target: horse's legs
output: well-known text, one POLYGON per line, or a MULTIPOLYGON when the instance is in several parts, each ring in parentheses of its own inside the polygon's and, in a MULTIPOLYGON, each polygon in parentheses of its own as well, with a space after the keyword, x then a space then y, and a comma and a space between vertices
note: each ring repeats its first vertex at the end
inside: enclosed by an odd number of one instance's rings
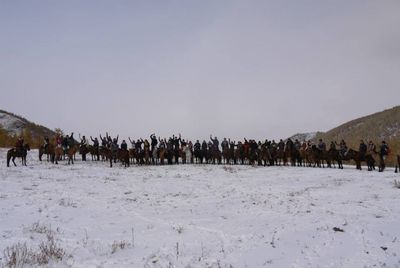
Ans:
POLYGON ((14 166, 17 166, 15 162, 15 158, 17 157, 13 156, 12 159, 12 163, 13 161, 14 166))

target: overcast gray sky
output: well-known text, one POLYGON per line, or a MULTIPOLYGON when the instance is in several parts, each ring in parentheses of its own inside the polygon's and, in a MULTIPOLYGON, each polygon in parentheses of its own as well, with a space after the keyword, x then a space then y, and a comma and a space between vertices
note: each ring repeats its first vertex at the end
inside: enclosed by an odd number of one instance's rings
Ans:
POLYGON ((124 137, 144 137, 153 132, 164 137, 179 132, 190 138, 207 138, 210 134, 235 138, 284 138, 298 132, 325 131, 349 120, 399 105, 400 98, 400 1, 225 1, 221 0, 183 1, 28 1, 2 0, 0 4, 0 108, 20 115, 53 129, 58 127, 68 132, 95 135, 108 131, 113 135, 119 134, 124 137))

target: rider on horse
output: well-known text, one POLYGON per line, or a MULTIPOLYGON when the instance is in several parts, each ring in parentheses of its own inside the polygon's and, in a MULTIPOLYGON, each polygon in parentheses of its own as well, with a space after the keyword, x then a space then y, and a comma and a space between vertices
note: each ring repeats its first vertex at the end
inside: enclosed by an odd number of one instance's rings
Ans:
POLYGON ((212 142, 212 146, 214 150, 218 151, 219 149, 219 142, 217 137, 216 136, 213 140, 212 135, 210 135, 210 139, 212 142))
POLYGON ((57 134, 55 139, 56 145, 57 147, 61 147, 62 146, 62 142, 63 140, 60 134, 57 134))
POLYGON ((18 152, 20 155, 23 151, 24 139, 20 136, 16 142, 15 146, 17 154, 18 152))
POLYGON ((326 152, 326 146, 325 142, 321 139, 320 140, 319 138, 318 149, 324 152, 325 150, 326 152))
POLYGON ((158 142, 156 137, 154 133, 150 135, 151 143, 151 152, 155 152, 153 151, 156 149, 158 142))
POLYGON ((44 139, 44 149, 46 152, 49 144, 49 140, 48 136, 45 136, 44 139))
POLYGON ((347 153, 348 148, 345 141, 342 139, 339 145, 340 149, 340 153, 342 157, 345 157, 347 153))
POLYGON ((388 146, 385 141, 382 141, 379 152, 380 162, 379 172, 382 172, 385 168, 385 161, 387 157, 388 156, 390 151, 388 146))
POLYGON ((125 140, 123 140, 120 147, 121 149, 121 150, 125 151, 128 150, 128 146, 125 140))

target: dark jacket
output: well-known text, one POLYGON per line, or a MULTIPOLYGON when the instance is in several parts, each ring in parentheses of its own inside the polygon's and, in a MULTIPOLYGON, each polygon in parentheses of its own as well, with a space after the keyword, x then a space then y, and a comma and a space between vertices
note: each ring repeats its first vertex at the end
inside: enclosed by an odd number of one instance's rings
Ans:
POLYGON ((383 156, 387 156, 389 153, 389 148, 386 144, 382 144, 380 147, 380 155, 383 156))
POLYGON ((365 155, 367 151, 367 145, 364 143, 360 143, 359 147, 359 151, 361 155, 365 155))
POLYGON ((123 150, 127 150, 128 146, 126 142, 122 142, 121 145, 121 149, 123 150))

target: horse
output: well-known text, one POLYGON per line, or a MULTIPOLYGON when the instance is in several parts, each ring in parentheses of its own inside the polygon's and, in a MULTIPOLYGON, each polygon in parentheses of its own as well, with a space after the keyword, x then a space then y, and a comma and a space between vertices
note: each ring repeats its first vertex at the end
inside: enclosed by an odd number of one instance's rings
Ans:
POLYGON ((259 151, 257 147, 255 148, 250 147, 248 153, 249 160, 249 164, 253 166, 258 162, 259 151))
POLYGON ((60 158, 64 155, 64 151, 62 147, 57 146, 53 149, 53 153, 51 155, 51 159, 52 163, 58 164, 58 161, 62 159, 60 158))
POLYGON ((293 142, 290 142, 288 141, 285 146, 284 149, 283 160, 284 164, 282 165, 286 166, 288 163, 290 158, 290 162, 292 166, 295 166, 295 158, 293 154, 294 149, 294 145, 293 142))
POLYGON ((218 148, 214 148, 214 147, 209 151, 210 155, 210 159, 212 162, 212 164, 221 164, 222 162, 222 154, 218 148))
POLYGON ((51 153, 51 151, 49 147, 50 144, 48 144, 46 148, 44 145, 43 145, 39 147, 39 161, 42 161, 42 157, 45 153, 47 156, 47 161, 52 160, 50 159, 51 153))
POLYGON ((79 154, 83 155, 82 156, 82 161, 86 161, 86 154, 90 152, 89 151, 87 147, 87 146, 82 144, 82 145, 79 146, 79 154))
POLYGON ((136 158, 136 150, 135 148, 131 148, 127 151, 129 151, 130 163, 133 164, 134 164, 134 162, 136 158))
POLYGON ((189 147, 190 146, 186 146, 182 147, 182 162, 183 164, 190 163, 191 163, 192 155, 192 153, 189 147))
POLYGON ((127 150, 118 149, 117 153, 116 158, 121 161, 124 165, 125 167, 129 167, 130 165, 130 158, 129 151, 127 150))
POLYGON ((324 159, 326 158, 324 155, 324 151, 320 149, 315 145, 312 145, 308 152, 309 161, 314 164, 313 167, 321 167, 321 165, 324 169, 324 159))
POLYGON ((202 164, 204 160, 207 165, 210 157, 209 153, 209 149, 205 147, 204 146, 201 150, 201 154, 200 163, 202 164))
POLYGON ((258 155, 258 163, 259 165, 263 165, 265 166, 271 162, 271 155, 268 148, 264 143, 261 147, 260 151, 258 155))
POLYGON ((285 153, 283 149, 277 148, 276 152, 275 153, 275 159, 276 165, 279 165, 279 167, 282 163, 282 161, 284 166, 286 163, 285 153))
POLYGON ((146 165, 149 165, 150 163, 150 148, 146 146, 145 145, 144 152, 144 161, 146 165))
POLYGON ((379 154, 379 172, 383 172, 386 167, 385 161, 387 156, 385 155, 379 154))
POLYGON ((79 149, 79 144, 74 144, 74 145, 70 147, 67 151, 68 161, 68 166, 70 163, 74 164, 74 156, 79 149))
POLYGON ((303 145, 299 150, 299 154, 298 163, 299 166, 306 166, 308 164, 307 153, 306 149, 303 145))
MULTIPOLYGON (((355 161, 356 165, 356 169, 362 170, 361 169, 361 162, 364 161, 366 162, 368 169, 368 171, 371 171, 375 169, 375 159, 370 154, 363 156, 357 151, 353 150, 354 149, 349 149, 345 157, 345 160, 349 160, 353 159, 355 161)), ((381 159, 381 164, 383 160, 384 159, 381 159)))
POLYGON ((20 151, 15 148, 11 148, 13 149, 8 150, 7 155, 7 167, 9 167, 10 161, 11 159, 15 167, 16 166, 15 159, 17 157, 21 157, 22 159, 22 165, 26 166, 26 161, 27 151, 31 150, 29 144, 24 144, 20 151))
POLYGON ((202 152, 200 148, 196 149, 194 151, 194 158, 196 163, 202 163, 203 159, 202 154, 202 152))
POLYGON ((161 147, 159 148, 158 149, 158 156, 160 165, 164 165, 165 164, 166 152, 167 152, 165 147, 161 147))
POLYGON ((158 154, 159 152, 157 147, 156 146, 152 149, 151 156, 151 160, 153 165, 156 164, 157 164, 158 158, 158 154))
POLYGON ((100 157, 99 150, 99 148, 92 145, 88 145, 87 147, 88 151, 91 155, 92 159, 92 161, 94 160, 99 161, 100 157))
POLYGON ((110 148, 104 147, 102 146, 100 149, 100 151, 102 155, 107 161, 108 159, 110 163, 110 167, 112 167, 113 159, 113 154, 110 148))
POLYGON ((225 159, 225 164, 232 164, 231 161, 232 158, 233 160, 233 155, 231 155, 231 150, 227 147, 223 149, 222 154, 224 161, 225 159))
POLYGON ((334 166, 335 168, 335 161, 337 162, 338 166, 339 169, 343 169, 342 157, 339 150, 332 148, 330 148, 327 153, 327 158, 328 168, 329 166, 330 168, 332 163, 334 166))

